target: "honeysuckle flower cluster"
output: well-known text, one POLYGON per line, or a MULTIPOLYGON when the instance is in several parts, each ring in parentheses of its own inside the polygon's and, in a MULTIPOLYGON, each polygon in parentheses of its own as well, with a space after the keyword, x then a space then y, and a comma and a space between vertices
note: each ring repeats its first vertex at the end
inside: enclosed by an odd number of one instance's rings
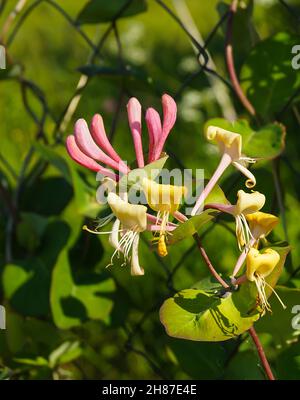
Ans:
MULTIPOLYGON (((278 217, 261 211, 266 201, 264 194, 252 190, 256 184, 256 178, 247 166, 257 161, 253 158, 243 154, 242 137, 239 133, 210 125, 205 132, 206 139, 217 145, 221 154, 221 159, 214 173, 195 203, 190 216, 182 214, 179 209, 187 193, 186 187, 159 183, 149 176, 142 179, 139 188, 144 194, 148 206, 130 203, 127 191, 116 193, 119 182, 122 176, 130 174, 131 169, 113 147, 105 131, 102 117, 97 113, 93 118, 89 129, 85 119, 80 119, 76 122, 73 135, 68 136, 66 143, 68 152, 74 161, 87 168, 103 175, 103 180, 108 192, 107 200, 111 213, 99 222, 96 229, 92 230, 84 225, 84 229, 95 234, 108 234, 110 243, 114 249, 109 266, 113 265, 115 258, 123 254, 123 265, 130 263, 132 275, 144 275, 144 268, 140 265, 138 248, 140 235, 147 230, 153 233, 159 256, 164 257, 168 254, 169 237, 175 229, 191 217, 200 214, 207 207, 232 216, 235 220, 237 244, 241 253, 232 272, 232 284, 245 281, 256 283, 258 302, 263 312, 270 309, 265 289, 268 285, 266 278, 274 271, 280 260, 279 253, 270 248, 259 250, 266 237, 278 225, 278 217), (206 199, 212 191, 224 172, 231 164, 247 178, 245 185, 248 191, 238 190, 236 204, 207 203, 206 199), (108 233, 101 231, 102 227, 114 220, 112 228, 108 233), (246 264, 244 276, 237 277, 244 264, 246 264)), ((137 167, 141 169, 161 158, 165 143, 176 121, 177 105, 171 96, 164 94, 162 98, 163 119, 154 108, 147 108, 145 118, 148 135, 148 143, 147 152, 143 150, 142 131, 142 106, 136 98, 131 98, 127 104, 128 122, 132 137, 137 167)))

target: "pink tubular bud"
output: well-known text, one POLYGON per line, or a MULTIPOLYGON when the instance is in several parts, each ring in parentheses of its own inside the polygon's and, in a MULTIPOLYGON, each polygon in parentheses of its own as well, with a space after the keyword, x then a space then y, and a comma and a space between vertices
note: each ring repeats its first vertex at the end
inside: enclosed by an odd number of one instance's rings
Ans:
POLYGON ((119 170, 124 174, 128 173, 130 169, 127 166, 121 159, 117 152, 113 148, 106 134, 104 126, 103 120, 100 114, 95 114, 92 119, 91 126, 91 134, 93 139, 108 156, 119 164, 119 170))
POLYGON ((146 116, 145 117, 148 130, 149 138, 149 150, 148 161, 149 163, 153 161, 155 147, 159 141, 160 136, 161 138, 162 132, 162 128, 160 116, 158 112, 153 108, 149 108, 146 112, 146 116))
POLYGON ((141 123, 141 106, 138 100, 134 97, 129 100, 127 105, 128 119, 133 139, 135 150, 137 162, 139 168, 144 168, 144 159, 143 152, 141 134, 142 136, 141 123))
POLYGON ((81 150, 84 153, 88 156, 117 170, 119 169, 119 164, 108 156, 97 146, 93 140, 89 131, 88 125, 84 119, 79 119, 75 124, 74 133, 75 139, 78 146, 81 150))
POLYGON ((87 168, 96 172, 99 172, 104 175, 109 177, 114 180, 117 180, 117 176, 111 171, 103 167, 90 157, 83 153, 78 146, 76 142, 75 137, 74 135, 69 135, 66 140, 66 147, 69 154, 71 158, 79 164, 87 168))
POLYGON ((159 158, 164 146, 166 140, 169 134, 175 123, 177 115, 177 106, 174 100, 170 95, 165 94, 162 96, 163 114, 164 117, 163 120, 162 134, 157 145, 155 149, 154 157, 154 161, 155 160, 159 158))

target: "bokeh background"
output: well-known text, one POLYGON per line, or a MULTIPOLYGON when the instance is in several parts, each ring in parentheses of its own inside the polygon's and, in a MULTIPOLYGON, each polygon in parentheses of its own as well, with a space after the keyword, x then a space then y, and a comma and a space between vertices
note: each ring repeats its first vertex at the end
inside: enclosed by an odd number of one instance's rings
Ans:
MULTIPOLYGON (((106 237, 97 237, 82 231, 83 223, 91 224, 102 209, 95 201, 96 180, 94 174, 70 161, 63 144, 77 118, 83 117, 89 122, 95 113, 101 113, 112 142, 124 159, 134 163, 133 148, 126 115, 126 104, 130 96, 138 97, 144 108, 154 106, 161 112, 160 96, 165 93, 175 96, 178 106, 178 120, 168 140, 169 167, 204 168, 208 178, 219 160, 218 152, 203 139, 203 125, 210 117, 246 118, 255 126, 256 122, 243 108, 231 88, 224 59, 225 32, 229 2, 188 0, 147 1, 147 10, 122 18, 126 1, 98 1, 92 13, 81 12, 88 1, 9 1, 0 1, 0 37, 7 50, 7 70, 0 70, 0 303, 6 307, 7 329, 0 331, 0 378, 8 379, 265 379, 256 351, 248 335, 222 343, 189 342, 168 337, 159 320, 158 310, 164 300, 177 290, 189 287, 208 274, 192 238, 173 246, 167 258, 160 259, 150 244, 151 237, 145 235, 141 245, 141 260, 146 272, 144 277, 131 277, 128 268, 118 265, 106 270, 112 251, 106 237), (210 71, 201 69, 196 48, 175 16, 179 18, 198 43, 207 42, 210 71), (10 15, 18 4, 22 10, 13 20, 10 15), (162 5, 170 8, 172 15, 162 5)), ((300 9, 298 1, 255 0, 242 2, 234 21, 233 38, 236 67, 241 79, 246 68, 252 71, 252 91, 243 86, 264 122, 279 121, 287 127, 286 148, 277 159, 256 165, 257 189, 267 195, 265 210, 281 216, 281 223, 272 238, 288 241, 292 247, 281 282, 290 287, 300 287, 300 226, 299 222, 300 170, 300 72, 291 68, 291 47, 300 43, 300 9), (278 38, 258 51, 257 43, 279 34, 278 38)), ((300 379, 300 344, 291 324, 293 315, 290 308, 283 312, 274 301, 274 315, 256 326, 275 374, 280 379, 300 379)), ((229 275, 238 255, 232 220, 224 218, 200 232, 205 247, 218 271, 229 275)), ((231 168, 222 179, 221 185, 230 200, 234 201, 236 190, 243 187, 244 179, 231 168)), ((132 9, 142 7, 133 0, 132 9)))

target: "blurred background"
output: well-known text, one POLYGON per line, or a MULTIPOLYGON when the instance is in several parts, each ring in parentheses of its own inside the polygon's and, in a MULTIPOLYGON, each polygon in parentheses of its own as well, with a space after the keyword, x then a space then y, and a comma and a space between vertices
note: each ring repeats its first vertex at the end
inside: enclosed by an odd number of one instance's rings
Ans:
MULTIPOLYGON (((173 246, 165 259, 158 258, 146 234, 141 243, 141 262, 145 270, 145 277, 131 277, 128 268, 117 265, 105 270, 113 251, 106 237, 93 236, 81 230, 84 223, 91 225, 101 210, 95 199, 97 184, 94 174, 70 161, 64 145, 66 136, 71 133, 76 119, 83 117, 89 122, 96 112, 103 116, 107 132, 115 147, 125 160, 134 163, 134 153, 126 115, 126 104, 130 96, 138 97, 144 109, 153 106, 161 112, 161 95, 166 92, 175 98, 178 106, 178 120, 167 142, 168 167, 204 168, 208 178, 220 160, 216 149, 203 139, 203 125, 210 117, 245 118, 255 127, 258 121, 247 113, 233 92, 226 68, 224 51, 229 2, 188 0, 108 1, 26 1, 2 0, 0 4, 0 39, 6 50, 7 69, 0 71, 0 303, 6 307, 6 330, 0 330, 0 378, 8 379, 265 379, 256 351, 247 333, 238 339, 220 343, 189 342, 168 337, 159 320, 158 310, 165 299, 178 290, 189 287, 208 274, 192 238, 173 246), (201 68, 203 61, 197 50, 205 43, 209 58, 208 68, 201 68), (197 40, 192 44, 187 31, 197 40)), ((258 164, 255 168, 258 189, 268 197, 264 211, 280 215, 281 223, 272 235, 274 240, 287 240, 293 247, 280 282, 290 287, 300 287, 300 225, 298 221, 300 188, 300 71, 291 68, 292 46, 300 44, 300 6, 297 0, 240 1, 240 8, 234 20, 233 37, 235 64, 242 86, 264 123, 279 121, 287 127, 286 148, 275 160, 258 164), (242 78, 250 72, 251 79, 244 82, 242 78)), ((275 374, 280 379, 300 379, 300 343, 291 326, 291 310, 283 311, 274 303, 275 313, 263 323, 257 323, 257 329, 275 374)), ((233 221, 225 218, 200 233, 206 250, 219 272, 229 274, 238 256, 233 221)), ((230 168, 221 181, 221 185, 229 199, 234 202, 237 190, 244 187, 244 178, 230 168)), ((145 145, 148 136, 144 128, 145 145)))

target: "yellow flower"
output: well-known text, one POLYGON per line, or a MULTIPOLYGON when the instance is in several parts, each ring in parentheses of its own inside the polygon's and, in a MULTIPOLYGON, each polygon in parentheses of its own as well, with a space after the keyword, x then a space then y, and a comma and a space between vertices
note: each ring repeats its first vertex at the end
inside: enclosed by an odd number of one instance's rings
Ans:
POLYGON ((239 247, 240 251, 245 245, 248 246, 250 240, 253 236, 247 222, 246 217, 254 213, 255 213, 263 207, 265 203, 265 196, 259 192, 255 191, 251 193, 246 193, 242 190, 239 190, 237 194, 237 203, 232 208, 231 214, 235 216, 236 222, 236 234, 238 242, 239 247))
POLYGON ((157 212, 157 224, 160 224, 160 228, 158 242, 158 251, 159 255, 163 257, 168 254, 166 246, 166 237, 168 233, 166 228, 168 224, 170 214, 173 215, 178 209, 181 203, 182 198, 186 195, 187 189, 183 186, 179 186, 160 184, 146 178, 144 178, 142 182, 142 186, 147 200, 148 205, 155 211, 157 212))
POLYGON ((258 292, 258 296, 260 305, 263 311, 265 310, 272 311, 266 295, 265 290, 266 286, 270 288, 275 294, 285 309, 284 305, 272 287, 266 282, 265 278, 271 274, 279 262, 280 260, 280 255, 274 250, 270 248, 265 249, 261 252, 254 248, 251 248, 247 254, 246 263, 246 274, 248 281, 255 282, 258 292))
POLYGON ((113 213, 120 221, 123 227, 127 230, 131 230, 135 232, 141 232, 147 229, 147 218, 146 213, 148 208, 142 205, 131 204, 121 199, 119 196, 112 192, 110 192, 107 198, 108 203, 113 213))
POLYGON ((266 213, 258 211, 247 215, 246 218, 249 224, 250 229, 252 234, 254 238, 258 240, 259 239, 265 237, 276 227, 279 222, 279 218, 271 214, 266 213))
POLYGON ((252 158, 242 156, 242 137, 240 134, 230 131, 214 126, 208 126, 206 133, 206 137, 208 140, 216 142, 222 155, 225 155, 230 158, 232 165, 233 165, 248 178, 245 185, 249 188, 255 187, 256 180, 253 174, 246 167, 248 163, 254 163, 257 161, 252 158))
MULTIPOLYGON (((131 263, 131 275, 144 275, 144 271, 139 264, 138 250, 139 238, 140 233, 146 230, 147 226, 147 206, 131 204, 124 200, 114 193, 110 192, 107 198, 108 203, 116 219, 110 232, 103 232, 93 231, 84 226, 83 229, 95 234, 109 234, 109 242, 115 249, 108 266, 113 265, 114 256, 119 255, 119 252, 123 253, 124 257, 124 266, 129 260, 131 263)), ((107 219, 112 220, 111 216, 107 217, 107 219)), ((104 223, 103 223, 96 228, 98 228, 104 225, 104 223)))

